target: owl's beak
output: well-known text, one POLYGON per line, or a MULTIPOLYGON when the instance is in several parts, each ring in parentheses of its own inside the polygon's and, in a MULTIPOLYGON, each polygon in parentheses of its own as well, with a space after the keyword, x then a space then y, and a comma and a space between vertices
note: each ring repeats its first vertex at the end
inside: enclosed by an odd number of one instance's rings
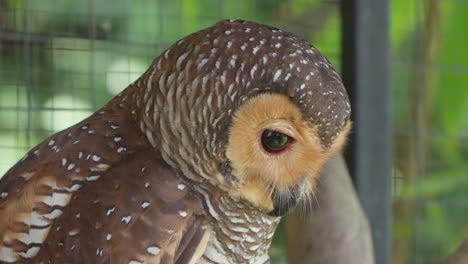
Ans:
POLYGON ((294 209, 297 204, 299 199, 298 198, 299 195, 295 192, 290 195, 285 197, 283 196, 273 194, 273 197, 272 195, 274 209, 267 214, 270 216, 274 216, 276 217, 283 216, 288 213, 293 209, 294 209))
POLYGON ((304 177, 298 185, 293 189, 288 191, 287 194, 277 191, 278 190, 273 191, 272 195, 273 205, 274 209, 267 214, 276 217, 283 216, 288 213, 295 208, 298 203, 306 190, 307 184, 307 177, 304 177))

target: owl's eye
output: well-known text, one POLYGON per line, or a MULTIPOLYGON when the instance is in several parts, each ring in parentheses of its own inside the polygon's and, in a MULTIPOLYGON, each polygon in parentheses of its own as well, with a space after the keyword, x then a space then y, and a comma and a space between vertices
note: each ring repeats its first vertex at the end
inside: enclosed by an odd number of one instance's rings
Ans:
POLYGON ((277 154, 281 152, 287 148, 294 140, 293 138, 289 136, 274 130, 265 129, 262 134, 261 137, 261 141, 263 149, 268 153, 277 154))

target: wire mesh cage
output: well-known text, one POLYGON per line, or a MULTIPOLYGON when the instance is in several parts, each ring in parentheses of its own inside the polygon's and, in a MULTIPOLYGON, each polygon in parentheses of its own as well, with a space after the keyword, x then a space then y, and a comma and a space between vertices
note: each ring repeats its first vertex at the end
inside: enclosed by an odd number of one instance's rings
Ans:
POLYGON ((394 129, 393 133, 395 141, 394 156, 394 263, 441 263, 441 258, 460 245, 468 235, 467 216, 468 163, 467 146, 468 124, 465 117, 468 110, 467 77, 468 54, 467 49, 468 39, 465 33, 467 24, 466 14, 468 7, 467 1, 446 0, 442 1, 424 0, 393 1, 392 6, 393 83, 394 109, 394 129))

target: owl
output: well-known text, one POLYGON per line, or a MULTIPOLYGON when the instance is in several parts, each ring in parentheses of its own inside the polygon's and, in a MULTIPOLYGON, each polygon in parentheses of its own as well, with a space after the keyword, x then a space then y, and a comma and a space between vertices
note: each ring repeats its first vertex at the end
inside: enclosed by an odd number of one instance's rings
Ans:
POLYGON ((90 117, 48 138, 25 155, 0 181, 0 261, 7 263, 175 263, 179 264, 206 263, 269 263, 268 249, 280 218, 298 204, 308 204, 320 171, 330 157, 342 149, 351 125, 348 98, 340 78, 327 59, 308 43, 295 35, 269 26, 238 20, 226 20, 179 40, 157 58, 143 75, 90 117))

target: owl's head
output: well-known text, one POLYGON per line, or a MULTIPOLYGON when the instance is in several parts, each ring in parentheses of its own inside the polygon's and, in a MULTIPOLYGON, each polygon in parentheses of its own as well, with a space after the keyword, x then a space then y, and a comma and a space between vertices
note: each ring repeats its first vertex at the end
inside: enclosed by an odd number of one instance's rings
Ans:
POLYGON ((142 86, 139 102, 143 108, 141 127, 152 144, 160 150, 164 159, 197 187, 201 183, 219 187, 233 198, 247 203, 270 215, 282 215, 302 200, 306 200, 312 192, 321 169, 328 159, 343 147, 350 125, 350 107, 347 95, 340 78, 327 60, 313 47, 305 41, 291 34, 275 28, 244 21, 222 21, 211 27, 183 38, 158 57, 148 71, 135 85, 142 86))

